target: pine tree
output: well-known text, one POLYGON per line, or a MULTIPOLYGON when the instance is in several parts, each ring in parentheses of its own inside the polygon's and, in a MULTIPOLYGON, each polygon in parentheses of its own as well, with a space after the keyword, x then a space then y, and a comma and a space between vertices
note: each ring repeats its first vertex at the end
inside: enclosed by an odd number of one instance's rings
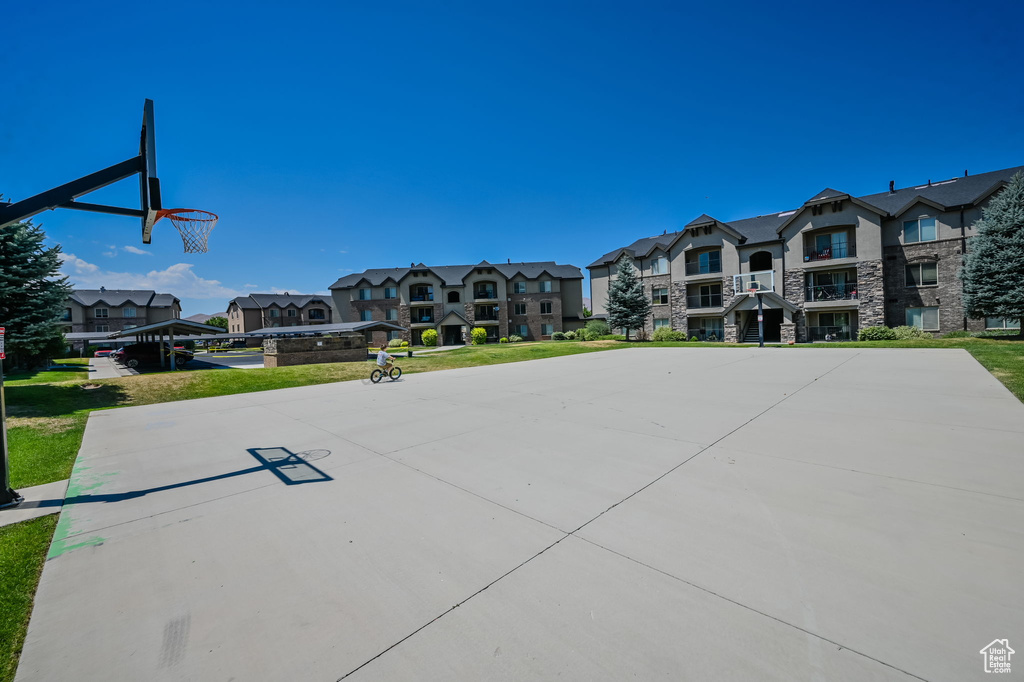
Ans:
POLYGON ((63 335, 57 323, 64 309, 70 289, 66 277, 59 276, 61 250, 59 246, 48 247, 44 245, 45 233, 28 221, 0 227, 0 326, 6 327, 6 352, 16 365, 31 366, 62 351, 64 347, 63 335))
POLYGON ((651 312, 651 302, 644 293, 643 285, 638 277, 631 258, 624 253, 618 262, 618 271, 616 280, 610 285, 607 304, 608 314, 608 322, 612 328, 621 328, 625 330, 628 341, 630 329, 642 330, 651 312))
POLYGON ((995 317, 1014 319, 1024 319, 1024 174, 1017 172, 1004 189, 992 199, 987 208, 983 209, 982 218, 974 224, 978 233, 968 241, 968 250, 960 276, 963 282, 964 306, 967 315, 972 318, 995 317))

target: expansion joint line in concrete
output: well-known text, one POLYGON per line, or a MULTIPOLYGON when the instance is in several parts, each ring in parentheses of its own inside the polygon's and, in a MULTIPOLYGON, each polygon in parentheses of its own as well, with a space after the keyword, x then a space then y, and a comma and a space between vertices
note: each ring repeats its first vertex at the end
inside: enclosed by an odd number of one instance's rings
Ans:
MULTIPOLYGON (((390 645, 352 670, 338 678, 336 682, 341 682, 447 615, 468 602, 508 576, 522 568, 571 536, 576 537, 576 533, 605 514, 667 476, 726 438, 743 428, 789 398, 826 376, 859 355, 857 353, 790 393, 686 459, 672 467, 648 483, 609 507, 575 529, 542 549, 462 600, 390 645)), ((715 596, 760 614, 812 636, 848 650, 871 660, 918 679, 924 679, 849 648, 822 636, 758 611, 733 600, 695 585, 693 586, 715 596)), ((657 571, 678 580, 683 580, 662 571, 657 571)), ((486 500, 500 507, 508 509, 491 500, 486 500)), ((402 462, 397 462, 414 470, 418 470, 402 462)), ((646 564, 630 559, 641 566, 646 564)), ((432 478, 438 478, 425 473, 432 478)), ((443 479, 436 479, 446 483, 443 479)), ((599 547, 596 543, 589 543, 599 547)), ((515 512, 524 516, 521 512, 515 512)))

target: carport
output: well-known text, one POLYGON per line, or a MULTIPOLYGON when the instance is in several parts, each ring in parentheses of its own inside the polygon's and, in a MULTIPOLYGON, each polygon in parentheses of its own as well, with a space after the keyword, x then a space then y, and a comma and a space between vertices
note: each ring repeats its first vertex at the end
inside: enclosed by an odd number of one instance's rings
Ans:
MULTIPOLYGON (((223 333, 223 328, 180 319, 173 319, 165 321, 132 328, 110 333, 107 338, 114 339, 134 337, 137 343, 143 341, 166 342, 173 353, 175 334, 177 333, 179 337, 186 336, 188 332, 202 334, 206 332, 219 335, 223 333)), ((165 367, 165 359, 161 352, 160 359, 161 368, 165 367)), ((176 363, 171 362, 171 370, 177 370, 176 363)))
POLYGON ((338 323, 318 325, 299 325, 288 327, 267 327, 246 333, 245 336, 262 336, 266 337, 279 336, 313 336, 331 333, 350 333, 354 332, 361 333, 377 331, 408 331, 405 327, 390 322, 378 321, 362 321, 360 322, 338 323))

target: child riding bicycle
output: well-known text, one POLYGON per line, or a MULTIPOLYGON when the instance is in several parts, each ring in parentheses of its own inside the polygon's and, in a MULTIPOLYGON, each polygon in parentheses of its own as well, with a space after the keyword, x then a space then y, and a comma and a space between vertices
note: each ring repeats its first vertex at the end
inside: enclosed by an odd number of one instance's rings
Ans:
POLYGON ((382 344, 379 348, 379 352, 377 356, 377 366, 386 373, 390 372, 393 366, 392 360, 394 360, 394 356, 389 355, 386 351, 387 346, 382 344))

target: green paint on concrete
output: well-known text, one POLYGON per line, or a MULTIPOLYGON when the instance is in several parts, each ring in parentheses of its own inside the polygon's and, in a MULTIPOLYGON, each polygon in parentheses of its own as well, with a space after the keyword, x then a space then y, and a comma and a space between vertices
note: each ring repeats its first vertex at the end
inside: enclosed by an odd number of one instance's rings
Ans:
POLYGON ((54 559, 69 551, 87 546, 95 546, 104 543, 106 538, 94 537, 79 541, 79 535, 74 529, 75 520, 88 508, 89 503, 75 503, 66 501, 94 492, 108 482, 117 472, 98 474, 90 473, 92 467, 76 462, 71 475, 65 497, 66 502, 61 511, 47 558, 47 560, 54 559))
POLYGON ((97 536, 79 542, 71 543, 66 539, 57 540, 56 537, 51 545, 50 549, 47 556, 47 560, 56 558, 67 552, 83 547, 102 545, 107 539, 97 536))

